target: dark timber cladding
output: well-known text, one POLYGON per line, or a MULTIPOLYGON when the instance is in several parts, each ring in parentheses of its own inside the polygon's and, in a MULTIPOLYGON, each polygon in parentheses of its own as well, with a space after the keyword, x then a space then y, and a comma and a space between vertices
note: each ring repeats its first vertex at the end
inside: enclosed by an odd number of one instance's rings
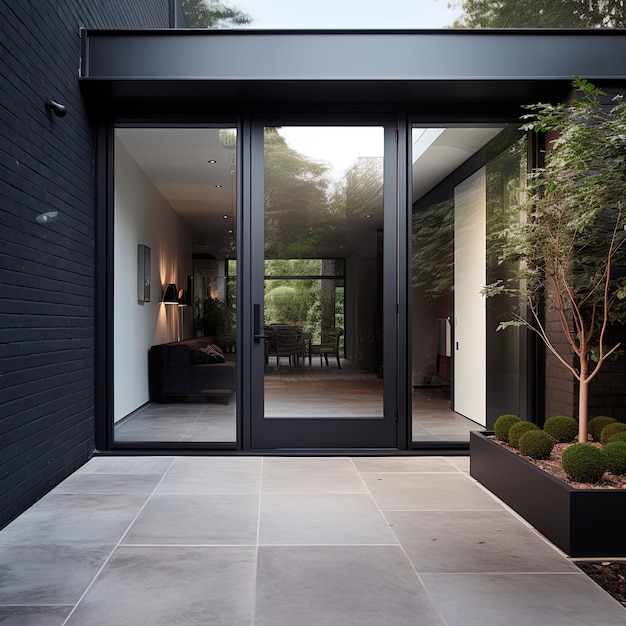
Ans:
POLYGON ((605 83, 625 78, 626 32, 605 30, 545 31, 528 30, 460 31, 450 30, 392 31, 193 31, 88 31, 83 35, 82 86, 86 91, 106 100, 179 99, 185 97, 222 102, 305 102, 438 103, 452 101, 456 106, 495 102, 519 104, 541 97, 560 97, 575 75, 605 83))

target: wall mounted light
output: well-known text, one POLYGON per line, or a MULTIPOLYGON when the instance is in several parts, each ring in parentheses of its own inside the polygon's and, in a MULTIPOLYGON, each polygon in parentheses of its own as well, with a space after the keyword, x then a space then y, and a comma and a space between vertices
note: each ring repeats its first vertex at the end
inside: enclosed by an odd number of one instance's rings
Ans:
POLYGON ((177 298, 177 302, 179 307, 184 307, 188 306, 188 295, 186 290, 182 288, 178 291, 177 298))
POLYGON ((165 290, 163 295, 162 302, 166 304, 178 304, 178 292, 177 288, 175 284, 168 284, 165 290))
POLYGON ((45 107, 47 111, 51 111, 58 117, 63 117, 67 114, 67 110, 65 106, 52 100, 47 100, 45 103, 45 107))
POLYGON ((40 224, 46 224, 57 219, 59 215, 57 211, 50 211, 36 216, 36 221, 40 224))

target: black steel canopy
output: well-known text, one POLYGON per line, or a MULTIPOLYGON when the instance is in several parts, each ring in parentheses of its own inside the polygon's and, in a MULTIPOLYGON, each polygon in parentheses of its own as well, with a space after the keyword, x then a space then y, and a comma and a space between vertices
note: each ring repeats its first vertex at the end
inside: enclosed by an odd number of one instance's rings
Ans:
POLYGON ((484 106, 491 109, 543 99, 560 98, 566 93, 575 74, 603 84, 626 81, 626 30, 431 30, 409 31, 324 31, 179 30, 84 31, 80 79, 86 95, 106 104, 167 103, 237 104, 252 107, 279 103, 290 106, 340 105, 425 106, 433 111, 463 107, 477 111, 484 106))

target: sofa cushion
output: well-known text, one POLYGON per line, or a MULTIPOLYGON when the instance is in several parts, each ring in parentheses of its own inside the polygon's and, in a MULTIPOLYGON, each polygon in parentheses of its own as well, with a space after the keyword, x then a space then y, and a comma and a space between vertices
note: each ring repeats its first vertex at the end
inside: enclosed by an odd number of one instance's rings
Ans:
POLYGON ((224 363, 225 359, 223 353, 217 351, 210 345, 191 352, 191 361, 192 365, 196 365, 208 363, 224 363))

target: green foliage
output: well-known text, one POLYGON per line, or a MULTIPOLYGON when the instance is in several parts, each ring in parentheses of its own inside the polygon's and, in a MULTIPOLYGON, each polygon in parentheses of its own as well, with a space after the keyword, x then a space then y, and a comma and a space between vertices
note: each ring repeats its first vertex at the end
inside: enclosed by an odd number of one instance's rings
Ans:
POLYGON ((561 0, 557 2, 546 2, 546 0, 463 0, 460 4, 463 10, 462 15, 452 25, 457 28, 604 28, 612 27, 619 28, 626 26, 626 15, 623 2, 616 0, 599 0, 595 2, 589 2, 585 0, 561 0))
POLYGON ((602 454, 603 454, 607 470, 617 475, 622 475, 626 474, 626 441, 611 441, 602 447, 602 454))
POLYGON ((613 423, 609 424, 602 429, 600 437, 600 441, 603 445, 609 442, 610 438, 615 434, 619 432, 626 432, 626 423, 618 422, 613 423))
POLYGON ((344 303, 345 297, 342 274, 344 270, 342 262, 336 259, 273 259, 265 261, 265 324, 296 324, 312 334, 312 343, 320 343, 321 328, 344 328, 344 303))
POLYGON ((231 313, 225 303, 221 302, 218 298, 210 298, 202 299, 196 296, 195 303, 194 325, 196 330, 202 331, 205 335, 217 338, 225 332, 230 330, 230 317, 231 313))
MULTIPOLYGON (((555 105, 540 103, 528 106, 523 129, 539 133, 549 133, 544 166, 528 175, 526 196, 506 213, 499 240, 492 243, 498 250, 498 262, 512 264, 511 276, 495 280, 484 289, 485 296, 507 294, 514 297, 520 306, 501 327, 511 322, 524 325, 538 334, 549 350, 580 383, 581 396, 604 362, 618 350, 619 343, 610 344, 606 332, 609 324, 626 320, 626 274, 612 270, 626 265, 626 105, 620 96, 610 100, 603 92, 587 81, 577 78, 573 84, 578 96, 570 102, 555 105), (542 307, 555 313, 561 324, 562 336, 568 345, 565 351, 551 340, 543 324, 542 307), (578 364, 571 364, 570 350, 577 356, 578 364)), ((587 405, 583 403, 579 417, 582 428, 586 431, 587 405)))
POLYGON ((577 443, 568 447, 563 451, 562 460, 562 467, 570 478, 576 482, 589 483, 594 483, 598 482, 604 473, 606 468, 605 459, 601 449, 590 443, 577 443))
POLYGON ((608 438, 606 444, 611 443, 615 441, 625 441, 626 443, 626 431, 620 431, 613 434, 608 438))
POLYGON ((573 441, 576 437, 578 433, 578 422, 574 418, 567 416, 554 416, 546 420, 543 429, 559 443, 567 443, 573 441))
POLYGON ((268 323, 279 324, 301 324, 307 317, 308 312, 313 303, 312 293, 304 287, 300 288, 305 281, 293 281, 295 285, 291 286, 284 285, 275 287, 267 292, 265 296, 265 315, 268 323))
POLYGON ((219 3, 210 3, 205 0, 181 0, 181 8, 187 28, 206 28, 213 29, 224 28, 246 24, 252 22, 250 16, 235 8, 219 3))
POLYGON ((454 283, 454 201, 451 197, 414 212, 412 216, 412 287, 425 287, 425 295, 432 300, 452 291, 454 283))
POLYGON ((497 418, 494 424, 494 433, 496 438, 507 443, 509 440, 509 430, 513 424, 518 423, 520 420, 519 416, 512 414, 504 414, 497 418))
POLYGON ((534 459, 545 459, 549 457, 555 444, 555 440, 547 433, 540 429, 535 430, 530 430, 522 434, 519 439, 519 449, 521 453, 534 459))
POLYGON ((519 421, 518 423, 514 423, 510 428, 508 432, 509 443, 513 448, 519 449, 519 440, 522 435, 526 432, 533 430, 538 430, 539 428, 536 424, 526 421, 519 421))
POLYGON ((609 424, 613 423, 617 421, 615 418, 607 416, 597 416, 588 421, 588 431, 591 435, 593 440, 600 443, 600 439, 601 433, 603 428, 609 424))

